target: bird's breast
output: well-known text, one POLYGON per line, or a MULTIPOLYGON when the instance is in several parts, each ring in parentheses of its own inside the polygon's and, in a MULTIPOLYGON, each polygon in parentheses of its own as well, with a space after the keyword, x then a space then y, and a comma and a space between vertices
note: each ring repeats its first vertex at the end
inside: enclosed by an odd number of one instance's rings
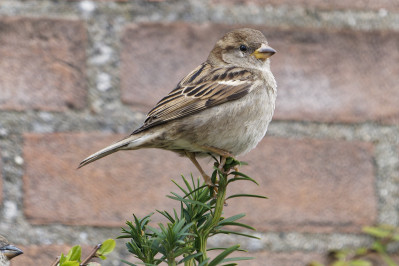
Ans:
MULTIPOLYGON (((182 145, 184 142, 185 149, 189 149, 192 143, 205 146, 210 146, 225 150, 235 155, 243 154, 253 149, 265 135, 274 112, 276 96, 275 89, 263 85, 258 86, 248 94, 242 98, 213 107, 183 119, 178 125, 185 134, 178 140, 182 145)), ((192 147, 192 152, 202 152, 192 147)))

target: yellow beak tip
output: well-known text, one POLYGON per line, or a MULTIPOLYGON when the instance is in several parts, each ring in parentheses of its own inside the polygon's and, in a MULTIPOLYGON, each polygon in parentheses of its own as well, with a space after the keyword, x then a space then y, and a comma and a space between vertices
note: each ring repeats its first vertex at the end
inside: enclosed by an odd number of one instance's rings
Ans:
POLYGON ((262 45, 261 47, 256 50, 255 51, 252 55, 256 57, 258 59, 266 59, 270 57, 276 53, 276 50, 270 47, 271 46, 262 45))

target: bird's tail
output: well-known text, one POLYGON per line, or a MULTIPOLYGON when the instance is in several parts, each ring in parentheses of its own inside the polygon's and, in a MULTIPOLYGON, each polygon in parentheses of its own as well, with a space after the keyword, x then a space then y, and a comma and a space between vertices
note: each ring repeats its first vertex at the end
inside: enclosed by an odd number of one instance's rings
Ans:
POLYGON ((106 156, 120 150, 129 149, 138 149, 140 145, 141 145, 145 142, 144 138, 147 139, 145 136, 141 136, 136 134, 134 135, 130 135, 130 136, 107 147, 91 155, 85 159, 79 164, 78 169, 86 165, 106 156))

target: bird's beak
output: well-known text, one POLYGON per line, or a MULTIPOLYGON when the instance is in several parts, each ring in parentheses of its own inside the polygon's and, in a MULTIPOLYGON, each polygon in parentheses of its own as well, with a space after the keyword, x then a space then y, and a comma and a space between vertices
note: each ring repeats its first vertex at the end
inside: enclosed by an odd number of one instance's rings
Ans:
POLYGON ((254 51, 251 55, 255 56, 258 59, 265 60, 270 57, 277 52, 271 47, 265 44, 262 44, 261 47, 254 51))
POLYGON ((1 252, 10 260, 15 257, 21 254, 23 254, 23 251, 20 249, 12 245, 8 245, 6 246, 2 246, 4 247, 0 248, 0 252, 1 252))

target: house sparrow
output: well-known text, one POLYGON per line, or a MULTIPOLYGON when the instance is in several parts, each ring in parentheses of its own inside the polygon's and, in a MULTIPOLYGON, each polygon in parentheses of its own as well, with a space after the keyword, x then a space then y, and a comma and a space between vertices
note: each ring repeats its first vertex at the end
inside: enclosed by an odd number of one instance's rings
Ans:
POLYGON ((0 266, 6 266, 10 265, 10 260, 15 257, 23 253, 22 250, 10 244, 6 238, 0 235, 0 266))
POLYGON ((173 151, 190 159, 199 171, 208 185, 213 185, 210 178, 201 167, 196 159, 197 156, 220 156, 223 163, 227 157, 233 157, 247 152, 253 149, 265 135, 270 121, 274 112, 277 89, 276 81, 270 69, 270 57, 276 52, 268 43, 264 35, 259 31, 252 29, 244 28, 231 31, 226 34, 215 44, 206 61, 195 69, 179 82, 177 86, 151 110, 142 126, 137 129, 128 137, 93 154, 85 159, 80 163, 79 168, 103 157, 120 150, 134 150, 144 148, 158 148, 173 151))

